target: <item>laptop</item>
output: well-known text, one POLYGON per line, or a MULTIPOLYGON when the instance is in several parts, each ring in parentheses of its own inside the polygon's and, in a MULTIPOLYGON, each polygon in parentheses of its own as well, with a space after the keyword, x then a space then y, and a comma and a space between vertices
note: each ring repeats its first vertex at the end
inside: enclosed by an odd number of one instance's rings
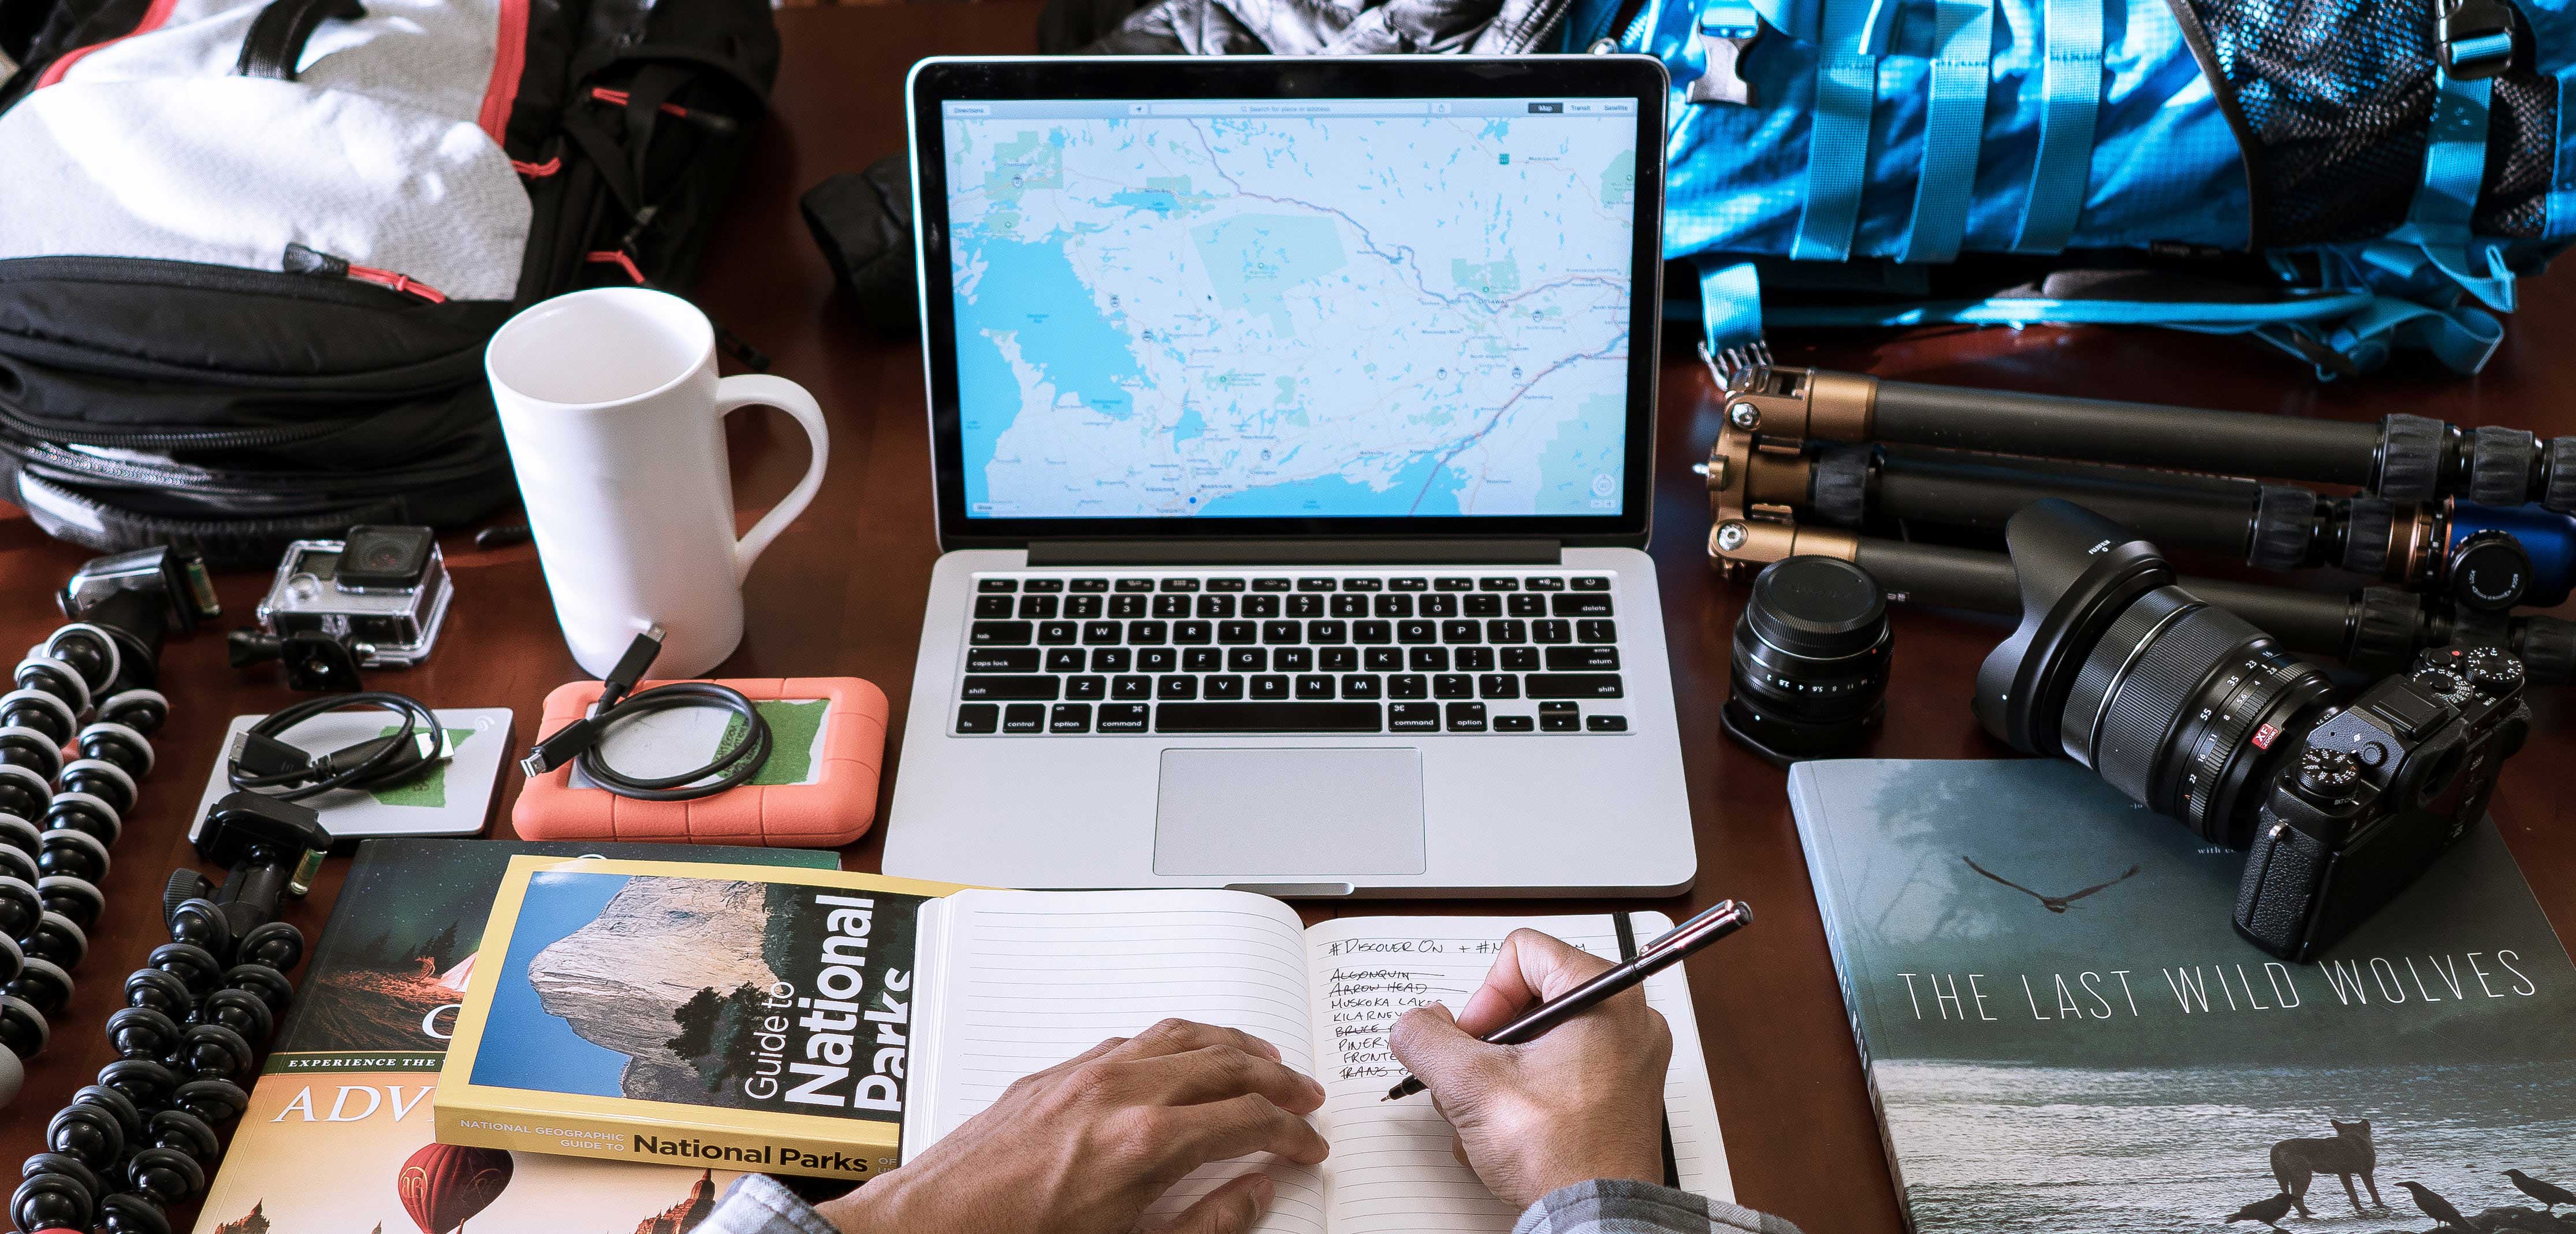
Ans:
POLYGON ((1235 887, 1283 895, 1666 895, 1690 884, 1696 864, 1648 526, 1657 340, 1664 72, 1644 57, 933 59, 907 82, 940 557, 933 576, 882 862, 889 875, 1026 888, 1235 887))

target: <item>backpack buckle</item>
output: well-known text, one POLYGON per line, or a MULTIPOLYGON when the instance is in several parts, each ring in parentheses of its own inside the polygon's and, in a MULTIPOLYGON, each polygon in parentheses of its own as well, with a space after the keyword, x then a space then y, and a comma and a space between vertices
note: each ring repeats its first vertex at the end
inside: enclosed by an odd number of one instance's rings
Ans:
POLYGON ((2512 59, 2514 21, 2511 5, 2503 0, 2441 0, 2436 12, 2435 51, 2439 66, 2455 80, 2489 79, 2503 72, 2512 59))
POLYGON ((1752 5, 1732 0, 1711 0, 1702 7, 1695 35, 1707 67, 1701 75, 1689 81, 1685 95, 1686 103, 1730 103, 1749 106, 1755 102, 1750 84, 1739 73, 1740 58, 1745 48, 1761 34, 1761 20, 1752 5))

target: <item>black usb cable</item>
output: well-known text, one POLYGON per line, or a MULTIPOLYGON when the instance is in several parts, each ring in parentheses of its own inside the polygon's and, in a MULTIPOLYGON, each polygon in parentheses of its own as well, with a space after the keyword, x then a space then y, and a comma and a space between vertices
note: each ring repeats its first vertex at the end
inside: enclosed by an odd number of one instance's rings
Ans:
POLYGON ((301 801, 336 789, 388 787, 408 781, 450 755, 445 733, 435 713, 425 703, 397 693, 376 691, 318 697, 278 710, 235 738, 228 752, 227 777, 233 788, 259 792, 290 801, 301 801), (402 727, 394 733, 316 756, 283 740, 283 735, 297 725, 324 713, 355 707, 372 707, 402 716, 402 727))
POLYGON ((587 716, 569 723, 538 742, 520 764, 524 774, 532 779, 575 760, 582 774, 607 791, 635 800, 684 801, 712 796, 751 781, 765 765, 774 745, 771 730, 751 699, 732 688, 708 681, 674 682, 635 692, 663 645, 664 629, 656 624, 635 639, 603 682, 603 691, 587 716), (651 713, 689 707, 714 707, 738 715, 745 729, 740 740, 705 765, 676 775, 653 777, 628 775, 610 767, 599 749, 608 729, 619 722, 651 713))

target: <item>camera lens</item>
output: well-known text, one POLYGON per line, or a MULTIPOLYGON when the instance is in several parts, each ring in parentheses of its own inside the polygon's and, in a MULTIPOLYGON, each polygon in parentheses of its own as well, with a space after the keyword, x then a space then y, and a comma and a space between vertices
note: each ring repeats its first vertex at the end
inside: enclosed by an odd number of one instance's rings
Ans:
POLYGON ((2279 760, 2298 745, 2305 713, 2325 704, 2330 688, 2322 671, 2283 652, 2269 634, 2168 584, 2141 595, 2115 620, 2081 662, 2062 713, 2060 735, 2064 750, 2132 799, 2186 823, 2205 839, 2239 847, 2247 841, 2254 808, 2273 782, 2279 760))
POLYGON ((426 527, 357 526, 349 530, 333 569, 340 584, 357 587, 407 587, 417 585, 424 575, 434 543, 434 532, 426 527))
POLYGON ((2025 606, 2021 625, 1979 668, 1976 710, 1990 732, 2022 750, 2065 754, 2086 765, 2131 799, 2185 823, 2205 839, 2234 846, 2247 844, 2258 807, 2331 693, 2324 672, 2285 653, 2269 634, 2175 586, 2173 572, 2154 547, 2086 509, 2052 498, 2027 506, 2008 523, 2007 535, 2025 606))
POLYGON ((1757 578, 1733 633, 1731 694, 1720 716, 1727 734, 1774 763, 1841 753, 1856 747, 1883 716, 1891 652, 1884 592, 1873 577, 1849 561, 1819 556, 1798 556, 1771 564, 1757 578))

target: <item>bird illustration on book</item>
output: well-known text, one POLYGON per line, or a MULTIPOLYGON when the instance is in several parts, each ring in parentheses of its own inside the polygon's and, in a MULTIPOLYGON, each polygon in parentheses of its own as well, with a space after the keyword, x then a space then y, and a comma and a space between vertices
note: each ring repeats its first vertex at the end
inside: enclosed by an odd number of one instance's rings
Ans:
POLYGON ((2285 1191, 2271 1197, 2248 1204, 2224 1220, 2227 1225, 2242 1220, 2256 1221, 2277 1230, 2279 1220, 2288 1213, 2294 1202, 2294 1197, 2285 1191))
POLYGON ((2501 1172, 2525 1195, 2546 1205, 2549 1215, 2554 1216, 2554 1208, 2560 1205, 2576 1205, 2576 1194, 2563 1187, 2531 1177, 2519 1169, 2508 1169, 2501 1172))
POLYGON ((2416 1206, 2427 1215, 2443 1225, 2466 1231, 2473 1228, 2459 1210, 2443 1197, 2415 1182, 2407 1181, 2398 1184, 2410 1193, 2416 1206))
POLYGON ((2141 872, 2141 867, 2134 864, 2115 878, 2060 896, 2047 896, 1986 869, 1970 858, 1962 855, 1961 860, 1978 873, 1991 880, 2031 896, 2050 912, 2064 914, 2072 903, 2116 885, 2141 872))

